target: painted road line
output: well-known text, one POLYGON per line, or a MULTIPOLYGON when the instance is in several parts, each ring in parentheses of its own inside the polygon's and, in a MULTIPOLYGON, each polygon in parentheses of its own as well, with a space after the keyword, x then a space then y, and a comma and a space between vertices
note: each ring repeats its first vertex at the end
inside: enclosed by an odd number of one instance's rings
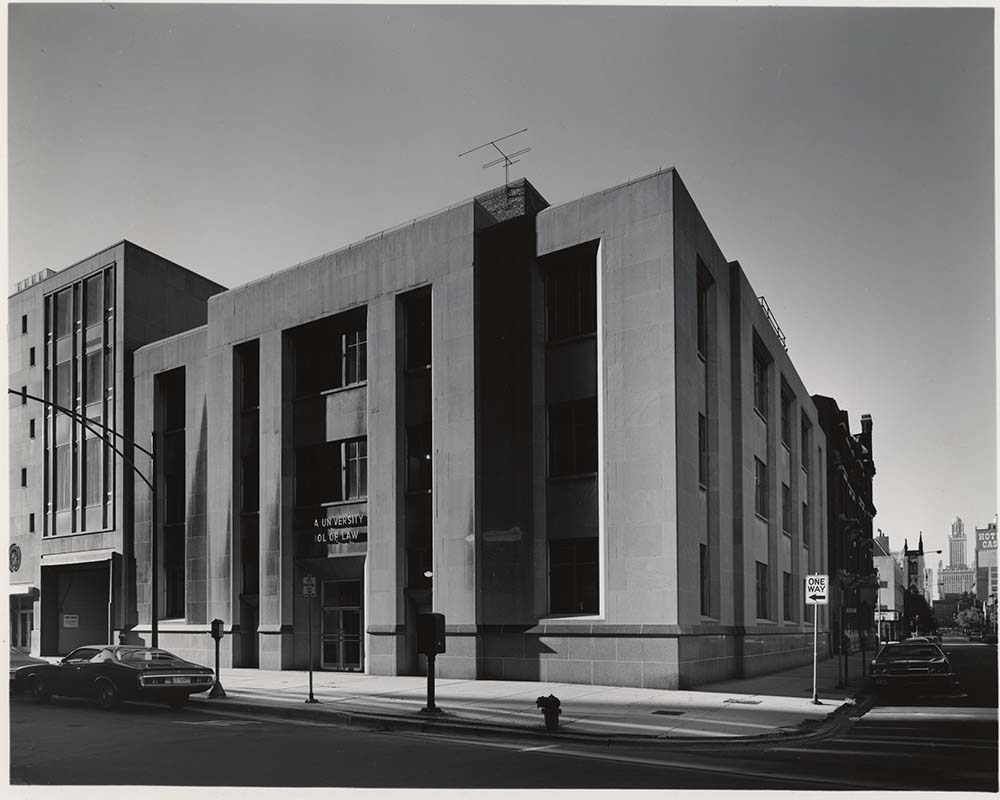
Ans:
POLYGON ((905 740, 898 738, 851 737, 846 739, 840 739, 830 740, 839 742, 890 745, 894 745, 909 749, 922 747, 927 748, 944 748, 961 749, 965 748, 991 750, 997 750, 997 742, 990 743, 983 739, 973 740, 968 739, 940 741, 909 738, 905 740))
MULTIPOLYGON (((763 752, 787 752, 802 753, 819 756, 834 755, 848 755, 859 757, 882 759, 886 758, 886 753, 867 750, 829 748, 812 745, 799 747, 785 746, 766 748, 763 752)), ((897 758, 913 759, 916 755, 903 752, 893 752, 892 757, 897 758)))

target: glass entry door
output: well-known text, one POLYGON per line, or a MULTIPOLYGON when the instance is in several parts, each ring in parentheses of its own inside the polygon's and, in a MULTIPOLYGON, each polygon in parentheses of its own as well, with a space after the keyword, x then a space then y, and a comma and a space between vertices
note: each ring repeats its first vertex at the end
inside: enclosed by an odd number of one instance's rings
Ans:
POLYGON ((359 671, 363 669, 363 643, 361 613, 361 580, 346 581, 324 581, 322 599, 322 622, 321 635, 322 667, 329 670, 350 671, 359 671))

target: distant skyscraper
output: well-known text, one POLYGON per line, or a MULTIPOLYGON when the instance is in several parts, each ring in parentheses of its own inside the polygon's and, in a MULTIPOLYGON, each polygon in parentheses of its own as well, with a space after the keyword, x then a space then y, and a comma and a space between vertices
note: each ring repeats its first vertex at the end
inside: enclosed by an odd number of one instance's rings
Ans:
POLYGON ((960 517, 956 517, 951 527, 951 532, 949 540, 950 567, 966 567, 966 537, 964 531, 964 525, 960 517))

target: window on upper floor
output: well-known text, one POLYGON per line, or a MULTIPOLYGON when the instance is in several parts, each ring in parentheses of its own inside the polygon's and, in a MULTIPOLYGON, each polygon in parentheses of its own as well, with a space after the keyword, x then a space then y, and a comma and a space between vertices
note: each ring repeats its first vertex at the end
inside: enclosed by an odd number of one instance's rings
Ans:
POLYGON ((554 342, 596 332, 597 323, 596 258, 596 248, 588 243, 547 257, 544 275, 545 287, 545 309, 547 341, 554 342))
POLYGON ((597 397, 549 405, 548 449, 549 453, 549 477, 562 477, 597 473, 598 468, 597 437, 597 397))
POLYGON ((21 320, 21 331, 22 335, 28 334, 28 319, 27 315, 22 315, 21 320))
POLYGON ((804 546, 808 547, 810 542, 810 523, 809 508, 807 503, 803 502, 802 505, 802 542, 804 546))
POLYGON ((791 447, 792 409, 793 397, 791 392, 782 380, 781 403, 781 440, 783 445, 790 449, 791 447))
POLYGON ((754 475, 755 479, 755 513, 763 519, 768 519, 769 515, 768 488, 768 484, 767 465, 755 457, 755 471, 754 475))
POLYGON ((708 359, 710 322, 710 306, 712 283, 713 278, 699 255, 697 262, 696 331, 697 352, 704 359, 708 359))
POLYGON ((710 564, 708 546, 704 544, 699 544, 700 603, 700 614, 703 616, 710 616, 710 564))
POLYGON ((699 470, 698 468, 699 484, 702 488, 707 488, 709 480, 709 461, 708 442, 707 421, 704 415, 699 412, 698 419, 699 470))
POLYGON ((791 489, 787 484, 782 483, 782 531, 787 534, 791 534, 792 520, 792 512, 791 489))
POLYGON ((783 596, 783 620, 792 620, 792 581, 791 574, 787 572, 783 572, 783 584, 782 588, 783 596))
POLYGON ((768 361, 760 350, 755 345, 753 356, 753 376, 754 408, 764 419, 768 420, 768 361))

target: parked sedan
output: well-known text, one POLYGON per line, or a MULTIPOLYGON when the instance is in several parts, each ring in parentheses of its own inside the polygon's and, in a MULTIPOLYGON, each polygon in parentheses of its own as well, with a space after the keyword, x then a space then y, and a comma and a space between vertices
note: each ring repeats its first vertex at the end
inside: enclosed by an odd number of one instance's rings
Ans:
POLYGON ((937 644, 930 640, 910 640, 885 645, 871 663, 871 674, 876 688, 882 691, 907 691, 914 694, 927 693, 934 694, 959 692, 959 682, 946 655, 937 644))
POLYGON ((17 668, 12 682, 16 690, 27 690, 36 702, 45 703, 53 695, 96 698, 102 708, 111 709, 123 700, 141 700, 167 703, 173 708, 182 708, 191 694, 208 690, 214 682, 214 670, 184 660, 173 654, 157 648, 126 646, 95 645, 78 648, 57 663, 33 664, 17 668))
POLYGON ((49 662, 43 659, 37 658, 23 652, 12 646, 11 645, 9 666, 10 678, 10 690, 16 692, 20 689, 15 686, 15 672, 21 667, 28 665, 47 665, 49 662))

